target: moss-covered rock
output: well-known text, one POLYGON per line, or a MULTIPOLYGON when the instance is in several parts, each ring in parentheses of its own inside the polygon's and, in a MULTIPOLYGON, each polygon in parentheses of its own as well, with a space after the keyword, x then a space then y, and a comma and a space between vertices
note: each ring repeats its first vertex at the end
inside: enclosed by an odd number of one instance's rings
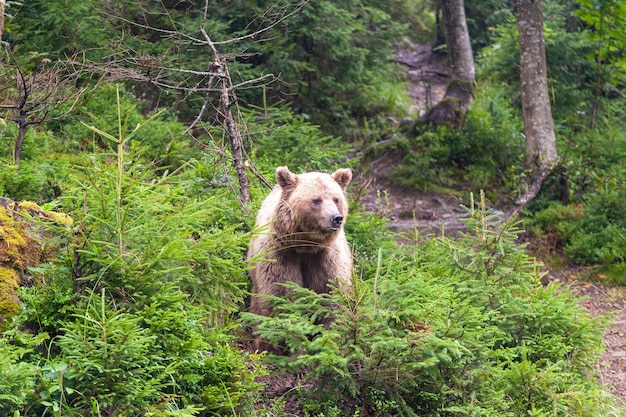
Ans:
POLYGON ((15 216, 14 211, 0 207, 0 266, 7 266, 22 271, 29 266, 34 265, 40 262, 41 252, 41 246, 36 240, 27 233, 24 220, 19 215, 15 216))
POLYGON ((44 261, 46 254, 42 249, 45 236, 36 224, 36 219, 43 219, 70 226, 73 220, 65 214, 42 210, 37 204, 29 202, 17 202, 0 197, 0 331, 5 330, 7 324, 12 317, 19 312, 19 299, 17 295, 17 290, 24 282, 28 267, 37 265, 44 261))

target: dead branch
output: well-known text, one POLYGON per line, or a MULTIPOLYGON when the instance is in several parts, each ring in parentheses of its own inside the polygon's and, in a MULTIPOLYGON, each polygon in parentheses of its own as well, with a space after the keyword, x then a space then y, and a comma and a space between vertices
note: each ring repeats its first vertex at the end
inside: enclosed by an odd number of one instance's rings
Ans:
MULTIPOLYGON (((226 65, 221 59, 219 52, 206 31, 203 23, 201 26, 201 32, 207 44, 211 49, 215 60, 211 64, 211 70, 216 72, 218 81, 221 86, 220 92, 221 114, 227 129, 230 138, 233 163, 238 178, 240 189, 239 201, 244 208, 249 201, 250 197, 249 190, 249 183, 246 174, 243 158, 244 146, 235 120, 231 110, 231 106, 236 105, 236 98, 232 84, 231 78, 226 65)), ((205 3, 205 9, 204 18, 206 21, 208 3, 205 3)))

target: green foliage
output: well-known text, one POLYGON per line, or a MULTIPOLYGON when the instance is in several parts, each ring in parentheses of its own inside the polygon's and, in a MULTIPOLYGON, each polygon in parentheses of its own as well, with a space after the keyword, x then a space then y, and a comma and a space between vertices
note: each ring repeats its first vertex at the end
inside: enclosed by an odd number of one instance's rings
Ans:
POLYGON ((512 21, 514 17, 509 3, 502 0, 466 0, 465 5, 466 21, 468 26, 469 36, 474 50, 479 50, 491 44, 494 29, 500 26, 512 21))
POLYGON ((86 309, 76 314, 62 329, 62 333, 55 342, 61 352, 59 360, 68 368, 63 377, 65 389, 71 384, 72 392, 67 392, 66 403, 72 408, 88 410, 94 402, 109 415, 118 415, 122 410, 131 415, 137 415, 138 411, 160 400, 166 387, 171 384, 170 376, 179 364, 171 361, 160 362, 155 347, 156 337, 150 334, 148 329, 141 327, 141 318, 118 310, 106 299, 104 289, 100 296, 89 297, 86 309))
POLYGON ((189 139, 181 136, 185 129, 184 125, 167 112, 163 111, 144 116, 142 107, 145 103, 137 99, 122 87, 109 84, 104 84, 88 98, 75 114, 72 122, 64 124, 62 128, 64 140, 83 150, 91 149, 93 145, 106 149, 110 148, 111 144, 101 135, 89 128, 88 125, 98 126, 99 130, 106 132, 113 132, 117 135, 121 134, 126 137, 135 130, 130 143, 137 148, 142 147, 142 158, 172 167, 180 167, 186 160, 199 155, 199 151, 189 144, 189 139), (142 129, 136 130, 137 125, 142 125, 142 129), (117 93, 119 89, 119 104, 117 93))
MULTIPOLYGON (((593 92, 589 84, 597 75, 593 67, 594 63, 587 58, 593 47, 586 34, 575 25, 571 17, 573 12, 571 3, 561 4, 557 2, 544 2, 544 15, 550 16, 544 20, 545 30, 544 34, 547 64, 548 82, 551 98, 552 113, 557 125, 578 112, 589 114, 589 110, 593 105, 593 92)), ((518 109, 521 105, 521 100, 519 84, 519 50, 516 20, 511 15, 507 20, 494 28, 489 45, 485 47, 477 57, 477 78, 499 84, 508 89, 508 95, 514 99, 512 104, 518 109)))
MULTIPOLYGON (((165 282, 180 284, 195 300, 197 294, 204 293, 200 300, 213 310, 232 309, 241 295, 241 271, 244 265, 237 259, 244 250, 246 237, 241 231, 241 224, 223 222, 224 214, 232 211, 233 199, 223 197, 231 191, 223 188, 202 199, 190 198, 186 195, 184 185, 189 178, 182 172, 175 175, 167 172, 158 178, 136 153, 127 155, 124 150, 126 139, 118 144, 118 154, 94 155, 86 159, 72 177, 72 189, 62 200, 66 212, 70 213, 81 226, 77 231, 82 237, 74 247, 75 257, 72 269, 80 268, 79 281, 93 284, 97 288, 105 287, 124 301, 130 293, 138 304, 149 301, 165 282), (211 291, 204 289, 208 285, 211 291)), ((99 134, 108 137, 105 132, 98 130, 99 134)))
POLYGON ((626 47, 626 36, 620 26, 626 17, 626 5, 620 1, 606 1, 600 2, 588 0, 577 0, 579 6, 576 10, 576 16, 592 28, 587 34, 591 43, 597 46, 593 53, 589 55, 590 61, 594 61, 600 77, 597 81, 599 90, 607 89, 601 83, 606 82, 613 86, 619 85, 624 81, 626 74, 626 55, 624 51, 626 47))
POLYGON ((622 185, 626 179, 626 173, 622 162, 626 154, 626 135, 617 127, 613 129, 597 129, 593 131, 583 131, 578 134, 579 141, 564 141, 562 148, 564 160, 559 175, 566 180, 567 189, 563 190, 563 184, 559 185, 558 178, 552 178, 544 188, 544 192, 529 208, 527 224, 530 231, 539 237, 553 242, 554 247, 560 249, 577 264, 586 265, 601 264, 606 265, 624 262, 626 226, 624 222, 624 203, 626 196, 622 185), (562 192, 566 194, 572 203, 554 202, 562 192))
POLYGON ((318 127, 307 122, 304 117, 295 115, 291 109, 284 104, 264 109, 254 109, 247 116, 251 132, 250 139, 253 145, 255 160, 256 164, 272 170, 277 166, 286 165, 295 172, 326 171, 343 159, 347 151, 347 146, 341 143, 339 139, 329 136, 323 135, 318 127))
POLYGON ((0 195, 19 201, 26 200, 41 202, 49 201, 59 196, 60 191, 59 182, 57 176, 57 167, 48 162, 39 162, 22 161, 19 171, 15 166, 11 166, 6 160, 0 163, 4 163, 6 168, 0 172, 0 195))
POLYGON ((244 315, 246 323, 254 325, 264 340, 283 349, 290 356, 271 356, 272 362, 282 371, 302 375, 309 389, 302 393, 303 406, 316 415, 340 415, 380 415, 431 416, 454 415, 515 416, 558 414, 584 416, 603 415, 610 406, 599 394, 598 388, 589 376, 602 349, 603 319, 591 318, 579 304, 572 292, 556 285, 541 286, 538 273, 539 265, 515 243, 520 232, 515 223, 500 224, 494 215, 484 209, 484 200, 477 210, 471 210, 468 225, 471 232, 457 241, 446 238, 437 238, 378 257, 375 265, 357 274, 352 288, 336 288, 331 294, 319 294, 291 285, 287 299, 270 298, 276 314, 272 317, 244 315))
MULTIPOLYGON (((560 141, 560 147, 564 159, 563 168, 567 172, 570 188, 570 196, 574 202, 581 202, 585 200, 587 195, 598 190, 610 188, 618 186, 626 180, 626 168, 622 162, 626 156, 626 135, 623 130, 622 115, 618 113, 606 119, 607 124, 614 127, 601 128, 588 131, 582 131, 576 134, 576 140, 569 139, 573 134, 567 135, 564 140, 560 141)), ((614 106, 621 106, 623 102, 617 102, 614 106)))
POLYGON ((34 337, 28 334, 20 332, 5 332, 2 338, 0 336, 0 412, 3 415, 13 415, 13 412, 21 409, 33 399, 37 368, 33 364, 23 360, 25 356, 34 350, 48 336, 44 334, 34 337))
POLYGON ((16 129, 10 128, 0 133, 0 164, 3 168, 0 172, 0 195, 19 201, 24 200, 34 201, 39 203, 48 202, 60 195, 62 182, 67 174, 68 167, 71 162, 67 155, 62 154, 63 150, 58 144, 57 139, 51 131, 37 131, 30 129, 26 134, 20 168, 16 167, 13 154, 17 133, 16 129))
MULTIPOLYGON (((515 189, 523 172, 522 158, 525 146, 520 135, 521 123, 504 91, 485 85, 484 90, 485 94, 478 94, 475 103, 468 113, 464 125, 455 130, 442 126, 433 131, 417 126, 411 134, 412 138, 408 140, 402 162, 393 172, 392 179, 400 185, 421 189, 428 189, 434 185, 455 186, 468 185, 475 191, 482 189, 511 191, 515 189)), ((494 201, 498 201, 498 193, 494 192, 488 196, 494 201)))
POLYGON ((584 264, 601 263, 606 264, 626 261, 626 208, 624 204, 626 200, 626 191, 622 188, 603 192, 592 196, 584 207, 583 216, 576 224, 577 228, 565 249, 566 254, 578 262, 584 264))
POLYGON ((22 53, 34 52, 39 54, 43 53, 58 57, 88 50, 92 53, 94 48, 105 46, 110 39, 112 19, 103 19, 102 3, 96 0, 87 0, 79 2, 64 0, 43 1, 37 0, 22 3, 18 11, 7 27, 7 36, 2 38, 22 53))
POLYGON ((565 206, 555 203, 549 207, 534 214, 531 221, 534 232, 540 236, 550 236, 555 243, 564 247, 564 251, 572 260, 581 265, 608 264, 618 263, 626 261, 626 224, 625 220, 626 212, 624 205, 626 194, 622 188, 600 192, 591 196, 584 206, 565 206))
POLYGON ((293 104, 298 111, 310 116, 312 122, 324 126, 324 131, 336 133, 338 129, 345 129, 356 120, 371 116, 374 110, 391 110, 399 104, 395 97, 371 93, 383 91, 389 86, 390 77, 395 77, 398 73, 390 59, 394 44, 400 37, 405 28, 392 20, 386 10, 386 6, 373 2, 316 0, 306 4, 300 13, 287 21, 289 32, 282 32, 263 54, 261 68, 281 75, 288 87, 280 89, 294 96, 293 104))
MULTIPOLYGON (((3 334, 0 341, 22 359, 17 369, 32 369, 36 377, 24 380, 22 400, 14 395, 17 381, 7 378, 6 390, 17 410, 30 408, 39 415, 160 416, 182 416, 234 413, 249 406, 251 395, 261 387, 254 380, 265 373, 256 355, 245 354, 231 346, 232 336, 228 336, 230 315, 242 303, 246 282, 243 255, 248 235, 243 230, 244 219, 237 217, 237 203, 226 184, 190 194, 186 184, 193 184, 198 174, 190 163, 177 172, 156 174, 136 151, 127 147, 140 126, 118 138, 96 128, 96 133, 116 146, 116 152, 89 155, 73 168, 58 208, 72 216, 74 224, 61 227, 50 224, 41 224, 65 239, 62 252, 51 263, 34 268, 35 285, 22 291, 25 309, 15 320, 15 325, 47 337, 48 330, 53 337, 42 352, 21 358, 19 345, 3 334)), ((17 356, 8 356, 10 367, 17 361, 17 356)))

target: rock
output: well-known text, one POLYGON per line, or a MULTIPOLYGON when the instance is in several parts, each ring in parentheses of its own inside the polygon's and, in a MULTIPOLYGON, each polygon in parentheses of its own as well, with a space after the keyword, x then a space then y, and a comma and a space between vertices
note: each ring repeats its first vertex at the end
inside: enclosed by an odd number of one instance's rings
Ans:
POLYGON ((44 252, 42 243, 45 238, 45 234, 37 224, 38 219, 54 222, 58 224, 71 225, 73 220, 65 214, 42 210, 37 204, 30 202, 17 202, 0 196, 0 331, 5 330, 10 319, 19 312, 19 298, 17 294, 18 287, 26 282, 28 268, 37 265, 45 260, 46 256, 51 253, 52 247, 44 252))

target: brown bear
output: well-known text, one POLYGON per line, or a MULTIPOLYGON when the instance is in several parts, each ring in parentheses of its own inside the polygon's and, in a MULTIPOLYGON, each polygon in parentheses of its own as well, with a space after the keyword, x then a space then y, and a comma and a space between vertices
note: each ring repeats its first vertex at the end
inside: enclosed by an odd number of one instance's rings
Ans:
POLYGON ((248 252, 248 260, 259 255, 260 260, 256 259, 250 274, 253 285, 250 311, 257 314, 270 315, 271 309, 263 298, 253 296, 257 294, 265 294, 283 296, 288 289, 275 283, 294 282, 301 286, 320 293, 328 291, 327 284, 334 279, 341 283, 350 283, 352 278, 352 254, 344 233, 344 226, 348 211, 346 188, 352 178, 351 169, 340 169, 332 174, 313 172, 297 175, 289 171, 288 167, 278 167, 275 174, 277 185, 263 202, 256 220, 256 228, 268 228, 252 238, 248 252))

